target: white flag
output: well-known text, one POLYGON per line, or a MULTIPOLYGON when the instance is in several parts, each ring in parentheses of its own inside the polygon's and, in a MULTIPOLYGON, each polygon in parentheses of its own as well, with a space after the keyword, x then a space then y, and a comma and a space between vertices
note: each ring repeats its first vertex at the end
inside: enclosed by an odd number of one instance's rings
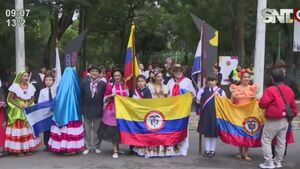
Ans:
POLYGON ((55 84, 53 86, 53 90, 56 96, 56 90, 59 84, 61 77, 61 66, 60 62, 59 51, 57 47, 56 48, 56 63, 55 70, 56 68, 55 75, 55 84))

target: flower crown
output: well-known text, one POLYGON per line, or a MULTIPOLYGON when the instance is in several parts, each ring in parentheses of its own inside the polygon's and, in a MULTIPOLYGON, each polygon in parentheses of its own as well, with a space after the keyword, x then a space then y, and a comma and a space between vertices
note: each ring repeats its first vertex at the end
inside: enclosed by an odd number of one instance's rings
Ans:
POLYGON ((252 74, 253 74, 252 70, 249 68, 244 68, 240 70, 239 73, 239 77, 242 78, 242 77, 245 73, 252 74))

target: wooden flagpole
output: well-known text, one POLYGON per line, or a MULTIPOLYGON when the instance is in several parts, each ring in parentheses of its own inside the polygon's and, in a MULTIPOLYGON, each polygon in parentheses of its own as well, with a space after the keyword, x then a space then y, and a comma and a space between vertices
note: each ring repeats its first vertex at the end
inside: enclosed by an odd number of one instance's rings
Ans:
MULTIPOLYGON (((206 42, 202 41, 204 40, 205 32, 205 25, 207 25, 203 22, 201 29, 202 33, 201 38, 202 43, 201 46, 202 44, 201 51, 201 60, 200 58, 201 62, 200 61, 201 69, 201 82, 200 87, 202 87, 206 84, 204 82, 205 76, 205 69, 204 64, 205 66, 204 61, 205 63, 204 54, 205 56, 204 51, 205 51, 204 48, 205 47, 204 44, 206 42)), ((201 113, 199 116, 198 130, 199 134, 199 146, 198 144, 199 155, 203 154, 202 153, 202 124, 201 113)), ((199 109, 198 111, 200 111, 199 109)), ((201 110, 201 107, 200 108, 201 110)))

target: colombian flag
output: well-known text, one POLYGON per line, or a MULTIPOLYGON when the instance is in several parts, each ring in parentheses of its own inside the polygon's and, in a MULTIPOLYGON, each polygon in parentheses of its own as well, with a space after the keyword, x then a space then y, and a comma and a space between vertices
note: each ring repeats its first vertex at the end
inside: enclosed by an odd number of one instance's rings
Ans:
POLYGON ((179 143, 184 140, 187 136, 188 125, 189 117, 192 101, 192 93, 187 93, 182 95, 167 98, 149 99, 136 99, 120 96, 115 97, 117 123, 120 133, 120 140, 122 144, 125 144, 137 146, 147 146, 170 145, 175 145, 179 143))
POLYGON ((139 71, 137 59, 135 53, 135 36, 134 38, 135 30, 135 26, 134 23, 131 27, 131 32, 129 38, 126 55, 125 64, 125 69, 124 73, 125 79, 125 84, 128 89, 133 89, 134 85, 134 81, 135 77, 139 75, 139 71))
MULTIPOLYGON (((233 104, 230 100, 225 97, 215 96, 215 103, 217 122, 219 132, 219 136, 221 140, 225 143, 230 144, 235 146, 254 147, 261 147, 261 138, 262 130, 264 125, 265 119, 263 110, 259 108, 258 101, 254 100, 249 103, 242 105, 237 105, 233 104)), ((291 143, 294 142, 291 126, 290 127, 287 134, 287 143, 291 143)))

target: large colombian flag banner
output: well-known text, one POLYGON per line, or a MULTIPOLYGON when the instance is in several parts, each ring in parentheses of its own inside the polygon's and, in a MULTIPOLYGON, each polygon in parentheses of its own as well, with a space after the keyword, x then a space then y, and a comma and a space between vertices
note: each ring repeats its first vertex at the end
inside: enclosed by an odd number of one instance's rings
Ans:
POLYGON ((133 24, 132 23, 130 35, 129 37, 127 49, 126 53, 125 64, 124 76, 125 78, 125 84, 128 89, 133 89, 134 87, 134 82, 135 77, 139 75, 139 71, 138 64, 135 51, 135 25, 133 24))
MULTIPOLYGON (((264 112, 259 106, 258 101, 254 100, 249 103, 242 105, 237 105, 233 104, 230 100, 225 97, 215 96, 215 104, 217 121, 220 139, 225 143, 230 144, 235 146, 256 147, 261 147, 261 137, 263 126, 265 121, 264 112)), ((291 126, 290 127, 287 134, 287 143, 293 143, 294 141, 291 126)))
POLYGON ((120 133, 120 140, 122 144, 125 144, 137 146, 147 146, 170 145, 175 145, 179 143, 184 140, 187 136, 188 125, 189 117, 192 101, 192 97, 191 93, 187 93, 182 95, 167 98, 149 99, 136 99, 120 96, 115 97, 117 123, 120 133))

